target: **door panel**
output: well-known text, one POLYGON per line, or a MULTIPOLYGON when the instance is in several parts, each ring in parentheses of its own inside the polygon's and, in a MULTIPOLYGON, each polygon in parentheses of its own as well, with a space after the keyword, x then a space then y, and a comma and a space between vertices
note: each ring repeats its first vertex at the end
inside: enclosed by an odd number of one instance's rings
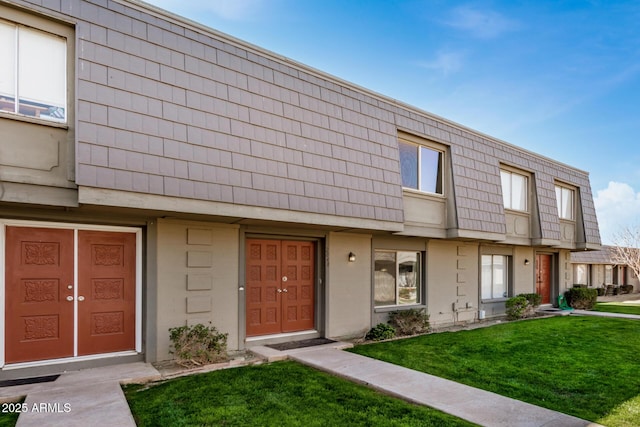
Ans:
POLYGON ((283 309, 282 332, 288 332, 313 329, 314 325, 314 246, 313 242, 293 241, 282 241, 283 263, 284 276, 288 279, 282 283, 283 295, 283 309))
POLYGON ((98 354, 135 349, 135 319, 136 237, 135 233, 129 233, 94 231, 82 231, 78 231, 78 309, 78 355, 98 354))
POLYGON ((536 292, 542 296, 541 304, 547 304, 551 303, 551 293, 552 271, 552 255, 546 254, 536 254, 536 292))
POLYGON ((315 259, 314 243, 302 241, 258 240, 251 239, 246 242, 246 330, 247 336, 264 335, 313 329, 315 321, 314 307, 315 259))
POLYGON ((74 272, 74 235, 73 230, 20 227, 6 227, 5 288, 6 313, 5 318, 5 362, 12 363, 73 356, 74 344, 74 313, 73 294, 74 272))
POLYGON ((280 242, 275 240, 248 240, 246 246, 246 328, 248 336, 270 334, 281 332, 281 303, 280 292, 281 275, 280 242))

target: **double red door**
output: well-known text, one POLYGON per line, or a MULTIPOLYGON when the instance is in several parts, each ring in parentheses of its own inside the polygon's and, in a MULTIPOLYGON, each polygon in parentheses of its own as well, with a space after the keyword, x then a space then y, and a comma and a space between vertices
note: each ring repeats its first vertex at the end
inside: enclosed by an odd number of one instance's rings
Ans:
POLYGON ((13 363, 115 352, 135 349, 135 317, 136 233, 93 231, 62 229, 21 227, 6 227, 5 253, 5 362, 13 363))
POLYGON ((315 243, 306 241, 266 240, 249 239, 246 243, 246 335, 251 336, 308 330, 314 328, 315 243))

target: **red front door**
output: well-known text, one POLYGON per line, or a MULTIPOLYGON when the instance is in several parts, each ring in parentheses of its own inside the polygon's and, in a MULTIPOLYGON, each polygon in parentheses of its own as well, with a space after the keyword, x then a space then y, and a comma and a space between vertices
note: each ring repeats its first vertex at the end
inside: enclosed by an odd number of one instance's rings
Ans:
POLYGON ((13 227, 7 227, 5 243, 5 308, 6 312, 5 327, 5 359, 7 363, 12 363, 74 356, 74 305, 73 301, 74 265, 74 235, 73 230, 13 227))
POLYGON ((7 363, 24 362, 105 353, 135 349, 135 315, 136 233, 127 233, 78 230, 77 235, 77 267, 74 256, 75 230, 23 227, 6 227, 5 253, 5 359, 7 363), (78 282, 73 282, 76 269, 78 282))
POLYGON ((552 270, 552 255, 546 254, 536 254, 536 293, 540 294, 542 298, 541 301, 542 304, 547 304, 551 303, 551 292, 552 270))
POLYGON ((315 246, 313 242, 251 239, 246 243, 246 330, 247 336, 252 336, 314 329, 314 320, 315 246))
POLYGON ((78 318, 83 320, 78 323, 78 354, 83 355, 105 353, 135 349, 135 313, 136 235, 132 233, 93 231, 78 231, 78 249, 80 261, 78 271, 78 318))

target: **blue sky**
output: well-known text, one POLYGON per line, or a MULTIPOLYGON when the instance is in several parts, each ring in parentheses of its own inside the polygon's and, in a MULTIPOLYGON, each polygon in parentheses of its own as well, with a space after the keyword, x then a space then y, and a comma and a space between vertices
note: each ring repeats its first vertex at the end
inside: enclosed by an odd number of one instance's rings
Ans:
POLYGON ((603 241, 608 244, 621 226, 639 227, 640 199, 640 16, 640 1, 513 1, 367 0, 152 0, 151 3, 236 37, 354 83, 519 146, 589 172, 603 241))

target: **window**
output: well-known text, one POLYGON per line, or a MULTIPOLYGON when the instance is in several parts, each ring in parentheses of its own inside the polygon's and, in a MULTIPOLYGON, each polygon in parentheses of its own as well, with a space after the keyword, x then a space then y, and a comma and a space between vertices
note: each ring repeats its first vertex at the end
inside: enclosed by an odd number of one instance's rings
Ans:
POLYGON ((557 202, 558 214, 561 219, 572 220, 574 219, 574 191, 568 188, 560 186, 556 186, 555 189, 557 202))
POLYGON ((510 256, 502 255, 481 255, 481 289, 482 299, 486 300, 502 298, 508 298, 508 293, 509 276, 508 272, 510 256))
POLYGON ((400 164, 402 177, 402 183, 403 187, 410 188, 430 193, 443 194, 443 152, 432 148, 402 141, 399 141, 400 164))
POLYGON ((613 267, 610 265, 606 265, 605 268, 605 284, 613 284, 613 267))
POLYGON ((501 177, 502 189, 504 206, 505 208, 514 210, 527 211, 527 182, 528 180, 526 176, 509 171, 503 170, 500 171, 501 177))
POLYGON ((422 281, 421 252, 409 251, 375 251, 374 268, 374 280, 375 288, 374 293, 375 307, 413 304, 418 304, 422 302, 422 296, 421 287, 422 281))
POLYGON ((574 283, 576 284, 585 285, 589 284, 588 268, 588 264, 575 264, 574 267, 574 283))
POLYGON ((66 68, 67 58, 67 40, 63 37, 42 31, 0 20, 0 49, 3 53, 3 62, 0 68, 0 111, 23 115, 58 122, 67 122, 67 72, 66 68))

